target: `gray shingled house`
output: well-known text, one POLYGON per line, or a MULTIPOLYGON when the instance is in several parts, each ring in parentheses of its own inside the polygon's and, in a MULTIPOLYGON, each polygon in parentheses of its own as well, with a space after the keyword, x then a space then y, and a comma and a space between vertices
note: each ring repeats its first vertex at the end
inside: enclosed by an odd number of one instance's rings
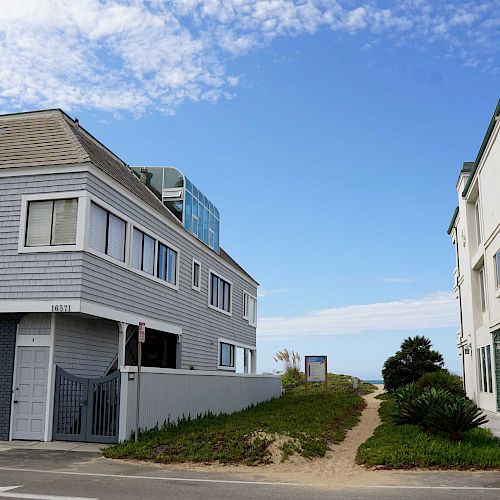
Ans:
POLYGON ((256 374, 256 334, 257 282, 220 247, 220 215, 216 206, 180 171, 171 167, 130 167, 59 109, 0 116, 0 439, 49 440, 53 439, 112 442, 129 437, 137 421, 135 412, 138 354, 138 324, 145 323, 146 340, 142 347, 141 406, 139 425, 144 428, 207 411, 230 412, 280 394, 278 378, 256 374))

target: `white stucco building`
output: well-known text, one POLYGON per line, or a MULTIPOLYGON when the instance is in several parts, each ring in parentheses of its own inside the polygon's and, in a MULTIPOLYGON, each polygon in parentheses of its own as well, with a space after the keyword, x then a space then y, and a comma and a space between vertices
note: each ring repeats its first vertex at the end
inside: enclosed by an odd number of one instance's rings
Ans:
POLYGON ((500 414, 500 196, 500 101, 499 101, 487 130, 475 161, 464 163, 457 182, 458 204, 448 230, 456 249, 456 266, 454 270, 454 289, 459 303, 460 315, 460 329, 457 336, 457 342, 463 365, 465 388, 468 396, 482 408, 500 414))

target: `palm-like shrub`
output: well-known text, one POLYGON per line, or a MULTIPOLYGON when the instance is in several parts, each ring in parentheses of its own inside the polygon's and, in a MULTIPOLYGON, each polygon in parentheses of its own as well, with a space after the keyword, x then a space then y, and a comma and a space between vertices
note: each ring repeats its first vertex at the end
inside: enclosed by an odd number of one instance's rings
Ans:
POLYGON ((428 420, 428 416, 432 408, 438 407, 450 402, 451 395, 447 390, 432 388, 426 388, 421 392, 416 384, 409 384, 395 393, 395 397, 398 413, 395 417, 395 422, 399 424, 407 424, 420 425, 432 433, 434 429, 428 420))
POLYGON ((426 422, 433 430, 447 433, 453 441, 461 441, 464 432, 478 427, 488 421, 486 417, 478 407, 471 400, 455 395, 450 395, 449 400, 443 404, 430 407, 426 418, 426 422))
POLYGON ((429 387, 446 390, 451 394, 455 394, 461 396, 465 396, 462 379, 458 376, 451 373, 447 369, 442 369, 437 371, 424 374, 415 384, 421 393, 425 388, 429 387))

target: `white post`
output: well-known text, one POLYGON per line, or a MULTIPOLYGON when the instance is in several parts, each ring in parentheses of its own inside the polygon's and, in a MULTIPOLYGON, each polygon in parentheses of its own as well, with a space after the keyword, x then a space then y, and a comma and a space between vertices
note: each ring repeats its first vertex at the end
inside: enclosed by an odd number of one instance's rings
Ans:
POLYGON ((249 350, 244 348, 243 353, 244 369, 244 373, 247 374, 249 373, 249 367, 248 358, 249 350))
POLYGON ((251 351, 251 373, 253 374, 257 373, 257 351, 256 349, 251 351))
POLYGON ((120 371, 121 367, 125 366, 125 357, 126 339, 127 329, 129 325, 128 323, 118 322, 119 332, 118 358, 117 366, 117 370, 120 371))

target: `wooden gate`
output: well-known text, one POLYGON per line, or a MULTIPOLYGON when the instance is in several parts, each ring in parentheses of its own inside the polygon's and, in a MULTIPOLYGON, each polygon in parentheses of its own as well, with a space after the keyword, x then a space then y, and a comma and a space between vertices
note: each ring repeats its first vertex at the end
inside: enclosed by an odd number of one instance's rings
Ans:
POLYGON ((79 441, 103 443, 116 443, 118 439, 120 384, 120 373, 116 372, 103 378, 95 379, 77 377, 56 366, 56 372, 53 429, 53 440, 79 441))

